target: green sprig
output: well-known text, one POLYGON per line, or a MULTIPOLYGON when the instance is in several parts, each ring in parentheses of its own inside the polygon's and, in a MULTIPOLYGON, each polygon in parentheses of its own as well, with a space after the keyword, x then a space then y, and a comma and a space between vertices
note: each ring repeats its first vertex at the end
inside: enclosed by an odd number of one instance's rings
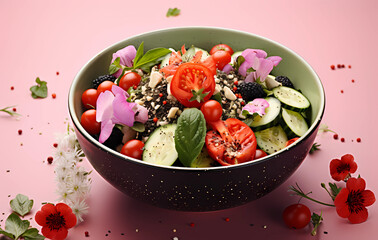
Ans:
POLYGON ((335 207, 335 205, 322 202, 312 198, 308 196, 308 195, 312 193, 312 192, 307 193, 307 194, 302 191, 302 190, 296 182, 296 187, 292 186, 289 187, 289 191, 291 191, 295 193, 295 194, 299 196, 307 199, 312 201, 326 206, 335 207))
POLYGON ((319 215, 315 213, 313 213, 311 217, 311 221, 314 227, 311 233, 312 236, 315 236, 317 232, 317 229, 320 224, 323 220, 322 215, 322 210, 320 214, 321 215, 319 215))
POLYGON ((315 142, 312 146, 309 153, 312 154, 316 151, 320 150, 320 148, 319 148, 321 145, 315 142))
POLYGON ((17 113, 8 109, 16 107, 14 106, 9 106, 1 109, 0 110, 0 111, 4 112, 12 116, 19 116, 21 115, 17 113))

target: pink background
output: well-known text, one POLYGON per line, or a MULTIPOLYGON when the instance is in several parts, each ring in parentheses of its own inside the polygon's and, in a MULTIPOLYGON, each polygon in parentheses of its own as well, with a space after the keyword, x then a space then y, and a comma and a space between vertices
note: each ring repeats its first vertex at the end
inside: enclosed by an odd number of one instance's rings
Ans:
MULTIPOLYGON (((12 1, 0 0, 0 61, 1 69, 0 108, 15 105, 22 117, 16 119, 0 113, 0 129, 1 135, 0 160, 0 225, 3 229, 5 221, 10 212, 9 201, 20 192, 35 200, 33 211, 24 218, 32 218, 43 202, 54 202, 57 197, 55 191, 54 166, 47 164, 46 158, 53 154, 54 134, 64 132, 68 118, 67 95, 71 81, 82 65, 102 49, 116 42, 136 34, 163 28, 183 26, 216 26, 246 31, 272 39, 294 50, 310 63, 321 78, 326 92, 326 109, 323 122, 339 134, 339 140, 334 140, 332 133, 318 134, 316 141, 321 144, 321 150, 308 157, 292 177, 272 193, 254 202, 232 209, 207 213, 178 212, 161 209, 140 203, 120 193, 94 172, 92 188, 89 198, 90 212, 83 223, 70 230, 68 239, 171 239, 176 236, 179 240, 198 239, 330 239, 374 239, 378 222, 377 203, 369 208, 369 217, 366 223, 354 225, 337 216, 334 208, 325 207, 305 200, 300 201, 318 213, 323 210, 324 221, 320 227, 317 237, 310 237, 310 227, 300 230, 289 230, 281 219, 282 210, 290 204, 297 202, 299 198, 287 192, 289 186, 298 182, 305 191, 311 191, 314 198, 329 202, 330 198, 320 186, 321 182, 331 182, 328 167, 331 159, 350 153, 354 155, 358 165, 357 173, 366 179, 368 189, 378 193, 378 177, 373 170, 378 166, 376 153, 377 133, 376 120, 378 116, 375 105, 378 86, 375 72, 378 36, 376 32, 378 2, 373 0, 366 1, 326 0, 309 1, 295 0, 281 1, 277 0, 189 1, 168 0, 156 1, 129 1, 121 0, 105 1, 83 0, 50 1, 34 0, 12 1), (48 82, 49 96, 45 99, 32 100, 29 89, 37 76, 48 82), (182 10, 179 17, 166 18, 165 14, 170 7, 177 7, 182 10), (344 64, 352 68, 330 70, 332 64, 344 64), (85 238, 84 231, 89 231, 90 238, 85 238), (51 93, 56 93, 56 100, 51 97, 51 93), (359 137, 363 140, 359 143, 355 140, 359 137), (24 132, 18 136, 19 128, 24 132), (341 136, 345 138, 345 142, 340 141, 341 136)), ((84 160, 84 165, 88 170, 92 169, 88 162, 84 160)), ((32 226, 40 228, 32 219, 32 226)))

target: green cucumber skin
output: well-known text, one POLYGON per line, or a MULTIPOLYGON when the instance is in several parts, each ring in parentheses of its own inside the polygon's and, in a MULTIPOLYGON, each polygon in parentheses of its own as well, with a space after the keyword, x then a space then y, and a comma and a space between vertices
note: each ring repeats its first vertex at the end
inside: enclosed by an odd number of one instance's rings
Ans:
MULTIPOLYGON (((289 139, 299 137, 303 136, 301 135, 300 135, 294 132, 289 126, 286 122, 284 118, 285 117, 282 117, 280 123, 280 124, 287 135, 289 139)), ((301 113, 298 113, 299 115, 307 125, 307 131, 308 129, 308 125, 306 120, 301 113)))
POLYGON ((283 108, 297 112, 306 112, 311 106, 310 102, 307 98, 307 97, 303 95, 300 91, 290 88, 282 86, 281 86, 274 89, 273 90, 273 94, 277 99, 281 101, 281 104, 283 108), (283 99, 280 99, 279 89, 290 89, 289 91, 297 92, 299 94, 308 102, 308 106, 306 107, 297 107, 289 105, 286 103, 281 100, 283 99))
POLYGON ((269 107, 273 107, 272 104, 272 103, 277 102, 274 104, 278 104, 280 105, 276 105, 279 107, 278 112, 278 114, 274 120, 265 124, 257 126, 251 126, 253 125, 253 121, 252 124, 249 126, 251 127, 253 131, 261 131, 268 128, 272 127, 276 125, 280 122, 281 116, 281 102, 276 98, 272 97, 268 97, 264 99, 267 100, 270 105, 269 107))

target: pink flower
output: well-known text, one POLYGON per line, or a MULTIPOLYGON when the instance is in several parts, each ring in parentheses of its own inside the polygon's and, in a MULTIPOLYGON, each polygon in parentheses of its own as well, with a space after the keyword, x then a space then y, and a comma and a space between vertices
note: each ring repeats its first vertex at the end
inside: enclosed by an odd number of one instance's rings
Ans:
MULTIPOLYGON (((136 49, 133 45, 130 45, 118 51, 115 53, 114 54, 113 52, 111 64, 112 63, 116 60, 115 59, 119 57, 120 59, 120 65, 131 67, 133 66, 133 61, 136 55, 137 50, 136 49)), ((114 73, 113 75, 118 78, 122 73, 122 71, 121 69, 114 73)))
POLYGON ((147 122, 148 116, 148 110, 142 106, 132 102, 127 101, 129 94, 121 88, 113 84, 112 88, 112 92, 106 91, 100 94, 97 100, 96 121, 101 122, 101 130, 99 138, 99 142, 102 143, 106 141, 110 136, 112 131, 115 124, 125 125, 131 127, 133 126, 135 121, 143 123, 147 122))
POLYGON ((261 116, 265 115, 265 110, 268 106, 269 108, 269 104, 265 99, 261 98, 257 98, 250 102, 242 108, 242 114, 248 114, 252 115, 255 113, 259 114, 261 116))
POLYGON ((265 79, 272 70, 274 66, 277 66, 282 59, 281 57, 277 56, 273 56, 266 58, 268 54, 264 51, 259 49, 247 49, 242 52, 241 56, 243 56, 245 60, 240 66, 238 71, 242 76, 246 76, 245 82, 252 82, 260 78, 260 81, 264 81, 265 79), (252 68, 254 72, 249 72, 247 71, 252 68))

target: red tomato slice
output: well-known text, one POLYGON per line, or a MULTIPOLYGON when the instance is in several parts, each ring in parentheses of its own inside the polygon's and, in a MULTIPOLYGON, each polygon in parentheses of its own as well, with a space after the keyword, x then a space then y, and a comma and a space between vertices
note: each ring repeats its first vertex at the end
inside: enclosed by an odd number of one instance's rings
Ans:
POLYGON ((170 85, 170 89, 173 96, 182 104, 187 107, 195 107, 199 108, 203 103, 210 99, 214 92, 215 88, 215 83, 214 76, 210 70, 201 64, 191 63, 183 63, 177 68, 176 72, 173 77, 170 85))
POLYGON ((253 132, 250 127, 241 121, 233 118, 230 118, 225 121, 219 120, 215 122, 210 123, 214 130, 207 132, 205 140, 207 149, 209 154, 213 159, 217 161, 222 165, 227 166, 245 162, 253 160, 256 150, 257 144, 255 136, 253 132))

